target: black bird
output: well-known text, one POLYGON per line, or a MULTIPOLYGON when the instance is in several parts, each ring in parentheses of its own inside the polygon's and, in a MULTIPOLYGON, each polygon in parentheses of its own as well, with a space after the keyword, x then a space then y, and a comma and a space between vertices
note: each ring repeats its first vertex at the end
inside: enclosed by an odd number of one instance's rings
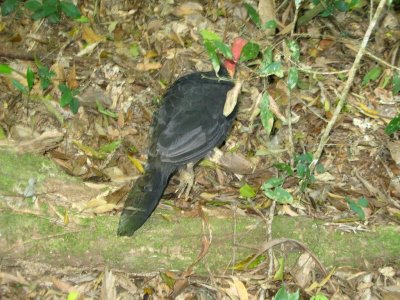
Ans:
POLYGON ((130 236, 146 222, 158 204, 172 174, 187 164, 195 164, 209 153, 213 148, 221 145, 229 131, 236 116, 236 107, 228 116, 224 116, 223 111, 228 91, 234 87, 234 83, 228 79, 233 77, 242 49, 247 42, 241 38, 236 38, 232 44, 233 59, 225 61, 217 76, 214 71, 208 72, 195 72, 179 78, 167 91, 163 97, 162 104, 155 116, 153 122, 153 133, 148 155, 148 162, 144 175, 137 180, 128 195, 121 215, 117 235, 130 236))

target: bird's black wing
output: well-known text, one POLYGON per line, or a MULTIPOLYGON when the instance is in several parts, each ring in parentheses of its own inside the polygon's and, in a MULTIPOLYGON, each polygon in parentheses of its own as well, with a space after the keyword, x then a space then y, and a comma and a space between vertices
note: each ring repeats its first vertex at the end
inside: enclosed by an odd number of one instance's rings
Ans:
POLYGON ((207 153, 222 142, 230 128, 233 118, 226 118, 223 114, 223 109, 226 99, 227 92, 235 86, 231 81, 221 80, 215 76, 214 72, 208 72, 206 73, 195 73, 182 77, 171 86, 163 98, 163 103, 156 116, 153 125, 154 129, 149 154, 150 157, 156 157, 165 162, 180 165, 199 160, 204 157, 207 153))

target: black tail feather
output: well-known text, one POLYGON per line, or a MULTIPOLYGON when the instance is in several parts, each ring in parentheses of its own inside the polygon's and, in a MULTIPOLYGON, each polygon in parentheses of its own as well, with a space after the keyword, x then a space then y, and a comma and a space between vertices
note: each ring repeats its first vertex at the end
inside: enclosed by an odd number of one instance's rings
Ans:
POLYGON ((118 229, 118 236, 130 236, 146 222, 158 204, 170 177, 174 170, 169 167, 157 165, 159 166, 152 166, 146 169, 146 173, 136 181, 128 195, 120 218, 118 229))

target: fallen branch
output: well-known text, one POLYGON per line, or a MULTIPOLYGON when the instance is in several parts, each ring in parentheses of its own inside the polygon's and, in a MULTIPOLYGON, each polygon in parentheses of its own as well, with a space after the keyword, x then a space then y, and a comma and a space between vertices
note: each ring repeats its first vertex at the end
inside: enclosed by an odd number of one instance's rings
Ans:
POLYGON ((317 149, 314 154, 314 160, 311 166, 311 170, 313 170, 318 162, 321 156, 323 150, 329 138, 330 133, 333 127, 336 122, 341 111, 346 101, 357 71, 369 40, 371 36, 373 30, 380 16, 385 4, 386 0, 380 0, 380 2, 365 34, 362 42, 353 64, 349 72, 349 75, 342 93, 331 120, 328 123, 323 133, 319 144, 317 149))

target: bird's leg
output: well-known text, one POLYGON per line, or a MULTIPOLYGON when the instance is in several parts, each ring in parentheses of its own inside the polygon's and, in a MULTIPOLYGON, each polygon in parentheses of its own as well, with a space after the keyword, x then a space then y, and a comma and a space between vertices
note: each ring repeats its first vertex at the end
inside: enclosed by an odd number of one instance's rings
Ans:
POLYGON ((192 187, 194 182, 194 175, 193 168, 194 164, 193 163, 189 163, 186 165, 186 169, 184 168, 179 171, 179 177, 180 183, 176 191, 178 194, 179 199, 185 191, 185 200, 187 200, 192 187))

